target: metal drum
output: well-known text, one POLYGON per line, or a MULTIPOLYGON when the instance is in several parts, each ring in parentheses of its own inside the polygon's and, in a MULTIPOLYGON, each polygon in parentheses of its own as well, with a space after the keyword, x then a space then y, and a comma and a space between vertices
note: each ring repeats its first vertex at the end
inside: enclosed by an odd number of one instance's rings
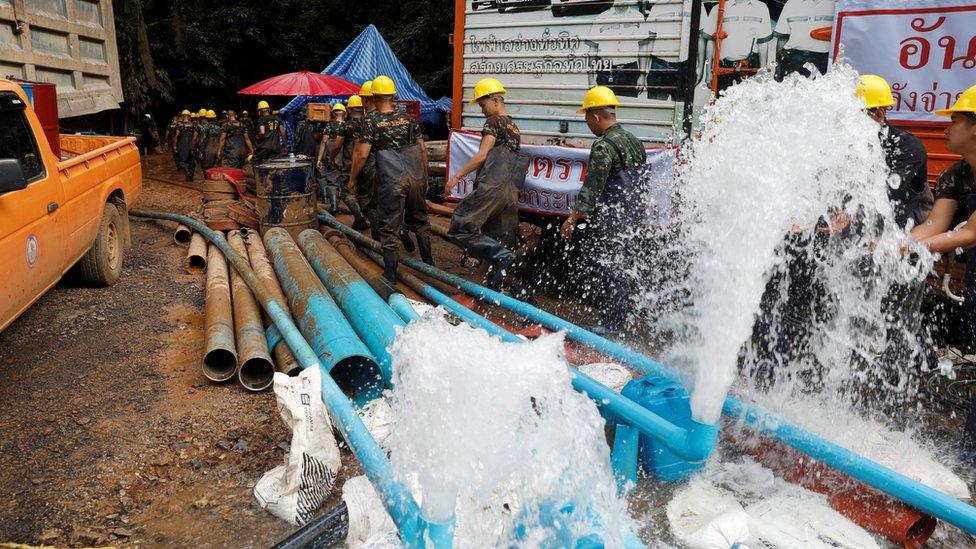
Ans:
POLYGON ((295 239, 304 229, 317 229, 316 208, 316 199, 312 183, 312 161, 285 157, 267 161, 254 167, 256 183, 256 204, 261 234, 271 227, 283 227, 295 239))

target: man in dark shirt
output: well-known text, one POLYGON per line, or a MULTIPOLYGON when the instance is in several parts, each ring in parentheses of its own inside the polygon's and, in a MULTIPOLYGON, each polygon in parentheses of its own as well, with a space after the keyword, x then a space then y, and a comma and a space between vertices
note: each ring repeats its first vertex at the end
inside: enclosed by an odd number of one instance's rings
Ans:
POLYGON ((383 250, 384 276, 391 285, 395 286, 401 225, 416 234, 421 257, 425 263, 433 265, 426 202, 427 180, 427 156, 419 125, 410 117, 395 109, 393 102, 395 87, 391 78, 380 75, 372 81, 372 94, 376 112, 366 115, 354 153, 350 175, 350 192, 355 193, 359 176, 370 152, 375 154, 378 179, 377 189, 379 234, 383 250))
MULTIPOLYGON (((933 252, 950 253, 959 248, 968 249, 968 259, 965 281, 964 302, 969 322, 971 345, 976 345, 976 252, 973 248, 976 244, 976 181, 972 167, 976 164, 976 86, 972 86, 962 93, 951 108, 935 111, 938 115, 951 117, 951 123, 946 129, 946 148, 951 152, 961 155, 962 159, 941 174, 936 186, 934 205, 927 219, 911 231, 912 238, 933 252), (968 221, 963 227, 953 230, 951 225, 956 213, 961 209, 968 221)), ((976 402, 973 402, 967 421, 963 448, 972 460, 976 461, 976 402)))
POLYGON ((506 270, 516 260, 511 248, 515 242, 518 223, 518 190, 523 186, 528 159, 519 155, 520 133, 504 104, 504 87, 495 78, 486 78, 476 84, 472 103, 477 103, 486 117, 479 151, 451 177, 445 188, 448 193, 459 184, 460 178, 477 169, 473 191, 462 201, 453 214, 449 233, 462 247, 488 267, 486 283, 489 288, 499 289, 506 270))
POLYGON ((263 100, 258 103, 258 112, 259 116, 257 124, 256 147, 252 161, 256 164, 264 160, 275 157, 287 152, 286 147, 287 139, 283 123, 277 115, 271 114, 269 104, 263 100))
POLYGON ((337 116, 330 126, 328 136, 333 144, 325 161, 326 147, 320 147, 319 162, 323 167, 327 164, 336 174, 336 184, 338 188, 340 201, 345 203, 354 217, 353 229, 360 231, 370 227, 357 196, 349 191, 349 178, 352 161, 352 153, 355 143, 355 138, 353 134, 353 124, 359 124, 364 114, 364 109, 361 97, 355 94, 349 98, 347 107, 340 109, 341 103, 336 105, 334 112, 337 116), (352 120, 345 120, 347 113, 352 120))
POLYGON ((641 188, 640 168, 646 163, 646 153, 640 141, 617 122, 615 108, 620 105, 613 91, 603 86, 597 86, 587 91, 580 112, 585 114, 586 123, 593 134, 598 137, 591 147, 586 176, 573 210, 560 229, 563 238, 571 241, 577 224, 583 219, 588 219, 590 227, 586 230, 592 235, 590 255, 598 272, 603 272, 601 283, 594 291, 600 304, 601 324, 593 328, 598 332, 611 333, 624 331, 629 316, 630 282, 625 270, 628 245, 627 233, 641 224, 646 214, 646 194, 641 188))

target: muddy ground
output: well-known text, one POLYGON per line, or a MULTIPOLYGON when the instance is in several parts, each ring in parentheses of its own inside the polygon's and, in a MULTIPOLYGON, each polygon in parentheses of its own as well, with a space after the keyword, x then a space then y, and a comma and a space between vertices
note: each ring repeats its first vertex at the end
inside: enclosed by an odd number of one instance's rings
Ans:
MULTIPOLYGON (((186 249, 173 241, 173 223, 131 219, 133 246, 128 252, 121 282, 109 289, 84 288, 69 275, 0 335, 0 542, 58 546, 95 546, 266 547, 287 537, 295 528, 259 508, 252 495, 252 487, 265 471, 283 462, 290 435, 278 416, 273 393, 248 393, 236 384, 213 384, 202 376, 203 275, 188 275, 180 265, 186 249)), ((198 206, 202 195, 194 188, 166 182, 180 181, 167 154, 143 159, 144 189, 135 207, 184 213, 198 206)), ((438 266, 471 277, 475 270, 460 266, 458 249, 435 237, 434 250, 438 266)), ((344 465, 334 497, 322 509, 323 513, 335 505, 344 479, 359 473, 353 457, 343 448, 344 465)), ((585 323, 588 315, 575 305, 543 299, 545 307, 585 323)), ((952 439, 962 420, 957 415, 936 428, 952 439)), ((448 220, 434 217, 433 222, 445 228, 448 220)))

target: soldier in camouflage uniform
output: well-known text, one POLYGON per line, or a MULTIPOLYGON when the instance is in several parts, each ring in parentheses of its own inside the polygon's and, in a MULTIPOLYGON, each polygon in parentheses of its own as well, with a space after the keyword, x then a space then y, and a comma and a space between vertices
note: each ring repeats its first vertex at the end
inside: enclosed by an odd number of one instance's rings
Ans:
POLYGON ((235 111, 229 110, 227 114, 227 119, 222 126, 217 151, 218 159, 223 166, 238 168, 243 168, 246 156, 253 153, 253 148, 247 128, 241 121, 237 120, 235 111))
MULTIPOLYGON (((356 198, 363 215, 369 224, 372 238, 377 241, 381 240, 378 207, 378 198, 376 192, 378 179, 375 152, 371 149, 365 160, 355 189, 352 193, 356 198)), ((351 110, 351 119, 348 124, 347 131, 353 146, 362 140, 363 126, 367 119, 374 114, 372 96, 361 97, 362 107, 362 116, 355 116, 351 110)), ((372 82, 368 81, 360 89, 369 92, 372 82)), ((350 178, 351 176, 352 159, 350 155, 350 178)))
MULTIPOLYGON (((358 201, 355 195, 350 193, 348 186, 352 152, 355 142, 351 134, 349 125, 346 121, 347 107, 338 102, 333 108, 333 118, 325 129, 325 136, 319 150, 317 165, 322 172, 328 174, 327 180, 335 191, 336 203, 331 206, 334 210, 338 210, 338 202, 344 203, 354 217, 353 229, 361 231, 369 227, 362 212, 358 201)), ((348 111, 353 113, 354 119, 360 119, 363 115, 362 99, 355 95, 350 97, 348 111)))
POLYGON ((365 118, 357 142, 350 174, 350 191, 354 192, 369 152, 375 153, 378 177, 377 191, 379 215, 379 234, 383 252, 384 276, 391 285, 395 286, 401 225, 416 235, 420 254, 424 262, 433 265, 430 237, 431 228, 428 221, 426 205, 427 177, 427 156, 419 126, 416 121, 393 107, 395 89, 392 79, 379 75, 372 83, 372 92, 377 111, 365 118))
POLYGON ((252 161, 256 164, 264 160, 287 154, 287 138, 284 125, 277 114, 271 114, 268 102, 262 101, 258 105, 259 118, 257 123, 256 148, 252 161))
POLYGON ((515 243, 518 223, 518 191, 523 186, 528 159, 525 155, 519 155, 520 132, 504 105, 504 89, 497 79, 487 78, 476 83, 473 102, 478 104, 486 117, 479 150, 448 182, 445 188, 448 193, 459 184, 460 178, 477 169, 473 191, 462 201, 453 214, 449 233, 462 247, 488 267, 486 281, 487 287, 498 290, 507 269, 515 261, 515 254, 511 249, 515 243))
POLYGON ((616 121, 615 108, 620 105, 613 91, 603 86, 597 86, 587 92, 580 112, 585 112, 587 126, 598 138, 591 147, 586 176, 573 210, 561 228, 562 237, 571 241, 577 222, 588 218, 588 231, 591 248, 588 255, 595 261, 595 270, 602 273, 595 294, 600 302, 601 324, 594 329, 599 332, 610 333, 624 330, 629 312, 630 280, 624 271, 630 246, 626 235, 644 221, 647 210, 639 172, 646 161, 646 153, 640 141, 616 121))
POLYGON ((199 133, 198 146, 199 155, 202 169, 206 170, 217 166, 217 155, 220 136, 222 129, 221 125, 216 122, 216 113, 212 110, 208 110, 205 121, 201 125, 199 133))
POLYGON ((191 114, 189 111, 184 110, 180 121, 175 127, 172 144, 176 158, 177 167, 184 175, 186 182, 193 181, 196 160, 194 155, 196 131, 196 123, 190 120, 191 114))

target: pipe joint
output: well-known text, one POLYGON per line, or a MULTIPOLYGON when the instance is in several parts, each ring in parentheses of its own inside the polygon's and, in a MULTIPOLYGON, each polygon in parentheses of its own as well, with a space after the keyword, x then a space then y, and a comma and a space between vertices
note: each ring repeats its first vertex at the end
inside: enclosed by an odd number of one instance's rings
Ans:
POLYGON ((683 451, 678 453, 681 458, 693 462, 705 461, 712 453, 717 443, 719 428, 718 424, 707 424, 691 420, 685 437, 683 451))

